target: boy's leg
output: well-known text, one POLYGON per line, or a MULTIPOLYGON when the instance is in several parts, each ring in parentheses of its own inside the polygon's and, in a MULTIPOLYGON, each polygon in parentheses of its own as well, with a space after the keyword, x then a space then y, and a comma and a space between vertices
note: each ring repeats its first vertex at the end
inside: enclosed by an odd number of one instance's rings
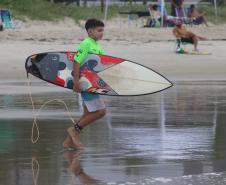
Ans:
POLYGON ((88 110, 86 106, 84 106, 84 113, 80 120, 77 124, 79 128, 77 129, 74 128, 76 127, 71 127, 67 130, 72 140, 74 146, 78 149, 82 149, 83 147, 81 143, 80 142, 80 137, 79 133, 81 129, 85 127, 98 119, 102 118, 105 115, 106 111, 105 109, 98 110, 94 112, 88 112, 88 110))
MULTIPOLYGON (((63 143, 63 147, 66 148, 75 147, 72 139, 70 135, 69 136, 69 132, 66 138, 63 143)), ((87 108, 84 106, 83 110, 83 114, 81 118, 79 119, 82 119, 88 112, 87 108)))
POLYGON ((106 108, 104 101, 99 97, 96 98, 91 100, 85 101, 84 102, 84 113, 80 120, 79 121, 78 126, 82 128, 83 128, 90 124, 94 121, 101 118, 105 115, 106 111, 105 106, 106 108))
POLYGON ((78 122, 80 122, 80 120, 82 120, 89 112, 86 106, 84 104, 83 106, 83 114, 79 120, 78 122))
MULTIPOLYGON (((63 143, 63 147, 66 148, 72 147, 76 147, 73 142, 72 138, 68 132, 68 134, 66 138, 63 143)), ((80 119, 80 120, 84 118, 83 117, 87 114, 88 114, 88 110, 87 110, 86 106, 83 106, 83 114, 81 118, 80 119)), ((71 135, 75 135, 71 132, 74 132, 72 131, 74 130, 70 131, 71 135)), ((74 127, 70 127, 71 129, 69 130, 74 129, 74 127)), ((80 140, 79 141, 80 143, 80 140)))
MULTIPOLYGON (((80 120, 77 124, 81 129, 104 116, 106 111, 105 109, 101 109, 103 110, 99 110, 94 112, 89 112, 89 113, 82 116, 82 120, 81 118, 80 120)), ((80 144, 80 140, 79 129, 75 129, 75 127, 69 127, 71 128, 67 128, 69 129, 67 130, 73 142, 74 146, 78 149, 82 149, 83 147, 81 143, 80 144)))
POLYGON ((74 127, 69 127, 67 130, 67 131, 69 135, 72 140, 74 147, 78 149, 83 149, 83 147, 80 141, 80 136, 78 131, 76 131, 74 127))
POLYGON ((82 128, 83 128, 90 124, 96 120, 99 119, 104 116, 106 112, 105 105, 103 100, 99 98, 97 98, 97 99, 89 101, 84 101, 84 112, 78 123, 75 124, 74 127, 72 127, 68 128, 68 132, 70 136, 72 139, 74 146, 79 149, 82 148, 82 144, 80 142, 80 138, 79 134, 82 128))
POLYGON ((101 109, 99 110, 98 110, 94 112, 89 112, 83 116, 80 120, 78 124, 81 128, 83 128, 95 121, 103 117, 106 113, 106 109, 101 109))

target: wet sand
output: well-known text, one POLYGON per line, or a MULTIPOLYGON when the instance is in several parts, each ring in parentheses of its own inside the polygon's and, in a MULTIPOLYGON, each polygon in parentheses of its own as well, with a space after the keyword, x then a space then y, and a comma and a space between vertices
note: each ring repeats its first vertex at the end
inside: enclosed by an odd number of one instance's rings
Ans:
MULTIPOLYGON (((159 184, 175 185, 188 184, 197 185, 208 184, 221 185, 225 184, 226 173, 225 122, 226 118, 225 95, 225 82, 195 82, 176 82, 174 87, 163 92, 152 95, 137 97, 104 97, 108 107, 108 112, 106 116, 89 127, 82 132, 81 139, 86 149, 82 152, 62 152, 62 143, 66 135, 66 128, 72 124, 63 105, 55 102, 46 106, 38 116, 38 122, 40 134, 40 141, 36 144, 31 143, 32 112, 31 105, 27 92, 16 94, 12 93, 0 94, 1 105, 0 114, 0 160, 1 164, 0 173, 5 175, 0 178, 0 184, 31 184, 35 181, 37 185, 54 184, 105 184, 109 185, 132 184, 154 185, 159 184)), ((42 83, 33 83, 33 88, 39 87, 44 90, 32 96, 37 110, 45 101, 56 98, 64 100, 67 104, 70 111, 76 120, 81 113, 76 97, 71 91, 61 92, 42 83)), ((21 85, 25 85, 26 83, 11 82, 6 84, 15 90, 21 85)))

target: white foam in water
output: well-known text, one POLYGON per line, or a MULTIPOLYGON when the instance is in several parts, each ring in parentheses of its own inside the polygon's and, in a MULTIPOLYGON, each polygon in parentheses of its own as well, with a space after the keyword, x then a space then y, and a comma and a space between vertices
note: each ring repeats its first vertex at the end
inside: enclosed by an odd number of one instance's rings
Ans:
POLYGON ((154 179, 157 181, 159 181, 163 183, 167 183, 172 181, 172 179, 161 177, 157 178, 154 179))
POLYGON ((136 183, 132 182, 126 182, 126 185, 136 185, 136 183))
POLYGON ((133 182, 112 182, 106 183, 109 185, 183 185, 181 184, 188 185, 205 185, 203 184, 210 185, 210 184, 217 185, 225 185, 226 179, 226 172, 222 172, 216 173, 212 172, 210 173, 205 173, 197 175, 189 175, 177 177, 170 177, 172 178, 166 177, 146 178, 146 179, 133 182))
POLYGON ((116 185, 118 183, 114 182, 109 182, 106 184, 111 185, 116 185))

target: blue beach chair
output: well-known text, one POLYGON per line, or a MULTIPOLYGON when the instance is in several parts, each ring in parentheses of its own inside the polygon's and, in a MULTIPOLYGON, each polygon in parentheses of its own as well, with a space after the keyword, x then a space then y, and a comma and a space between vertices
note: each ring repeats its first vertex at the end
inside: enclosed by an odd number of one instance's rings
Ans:
POLYGON ((10 29, 14 28, 14 26, 12 22, 11 15, 10 11, 6 9, 1 9, 3 10, 0 10, 1 19, 3 24, 3 27, 6 29, 10 29))

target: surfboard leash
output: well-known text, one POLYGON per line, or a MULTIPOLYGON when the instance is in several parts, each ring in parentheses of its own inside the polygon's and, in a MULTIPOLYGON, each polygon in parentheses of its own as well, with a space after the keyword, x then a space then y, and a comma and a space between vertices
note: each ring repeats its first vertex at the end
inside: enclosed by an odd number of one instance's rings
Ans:
POLYGON ((37 121, 37 118, 41 110, 48 104, 55 101, 63 104, 67 112, 69 118, 72 122, 74 126, 76 122, 75 121, 71 115, 69 109, 67 105, 63 100, 59 99, 55 99, 49 100, 43 103, 39 109, 37 110, 39 111, 35 111, 35 107, 33 98, 32 97, 31 87, 31 83, 28 77, 29 77, 27 73, 27 83, 29 95, 32 107, 33 122, 32 126, 31 137, 31 141, 33 144, 37 143, 40 137, 40 133, 37 121), (35 129, 37 133, 36 136, 35 138, 35 129))
POLYGON ((29 94, 30 102, 31 100, 32 109, 33 121, 32 126, 31 137, 31 141, 33 144, 37 142, 39 140, 40 134, 37 122, 37 116, 35 112, 35 108, 33 98, 32 99, 31 85, 30 81, 28 77, 28 72, 27 74, 27 85, 29 94), (36 129, 37 133, 37 137, 35 139, 34 136, 34 129, 36 129))
POLYGON ((34 157, 32 157, 31 165, 32 169, 33 184, 36 185, 38 185, 39 171, 39 164, 38 160, 34 157))

